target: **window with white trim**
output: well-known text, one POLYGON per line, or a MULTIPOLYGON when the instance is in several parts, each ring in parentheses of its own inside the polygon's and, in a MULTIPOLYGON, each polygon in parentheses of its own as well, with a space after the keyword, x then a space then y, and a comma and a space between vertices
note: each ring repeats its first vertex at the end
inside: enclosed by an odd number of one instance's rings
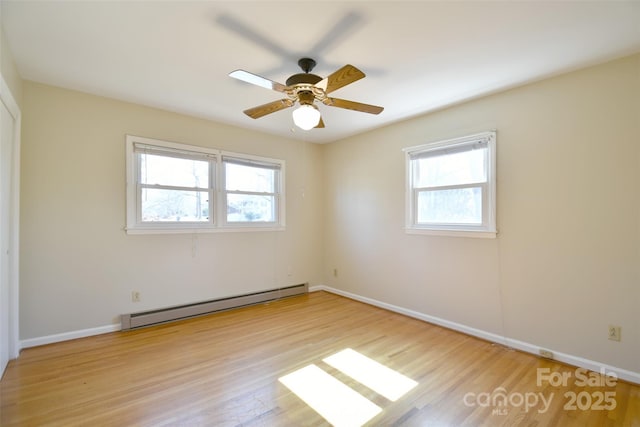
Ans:
POLYGON ((229 224, 250 224, 258 222, 267 223, 276 223, 278 208, 278 194, 280 171, 280 165, 253 159, 241 158, 230 156, 223 156, 222 161, 224 169, 224 191, 225 221, 229 224))
POLYGON ((213 231, 281 229, 284 225, 284 161, 146 138, 127 135, 126 140, 127 162, 127 233, 192 232, 196 230, 213 231))
POLYGON ((469 236, 474 237, 496 237, 495 204, 495 154, 496 132, 484 133, 422 145, 405 149, 407 174, 406 220, 407 232, 414 233, 469 236))

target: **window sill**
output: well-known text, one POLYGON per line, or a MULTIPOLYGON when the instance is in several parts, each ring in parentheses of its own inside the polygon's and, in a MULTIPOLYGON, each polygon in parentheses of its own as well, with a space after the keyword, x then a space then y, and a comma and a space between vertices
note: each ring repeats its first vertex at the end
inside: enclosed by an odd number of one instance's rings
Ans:
POLYGON ((496 231, 485 231, 446 229, 435 229, 417 228, 407 227, 404 231, 408 234, 424 235, 441 236, 458 237, 477 238, 483 238, 494 239, 498 236, 496 231))
POLYGON ((153 234, 192 234, 238 232, 255 232, 278 231, 285 231, 285 226, 254 226, 252 227, 228 227, 206 228, 199 228, 195 227, 191 228, 174 228, 168 227, 156 228, 148 227, 124 228, 126 234, 130 235, 153 234))

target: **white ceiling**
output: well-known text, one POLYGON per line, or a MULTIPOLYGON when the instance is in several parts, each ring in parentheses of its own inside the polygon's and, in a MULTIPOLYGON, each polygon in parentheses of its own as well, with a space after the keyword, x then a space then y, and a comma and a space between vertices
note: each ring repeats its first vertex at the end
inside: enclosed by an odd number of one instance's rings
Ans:
POLYGON ((22 78, 155 107, 292 138, 321 143, 335 140, 489 93, 640 51, 640 1, 543 2, 511 1, 498 2, 356 1, 349 2, 331 1, 136 1, 1 1, 1 18, 6 38, 22 78), (367 77, 337 91, 331 96, 386 107, 378 116, 320 105, 326 129, 292 130, 291 108, 255 120, 243 115, 242 110, 282 98, 282 94, 229 78, 227 73, 240 68, 282 83, 292 74, 300 72, 296 61, 306 55, 319 62, 313 72, 323 77, 348 63, 360 68, 367 77))

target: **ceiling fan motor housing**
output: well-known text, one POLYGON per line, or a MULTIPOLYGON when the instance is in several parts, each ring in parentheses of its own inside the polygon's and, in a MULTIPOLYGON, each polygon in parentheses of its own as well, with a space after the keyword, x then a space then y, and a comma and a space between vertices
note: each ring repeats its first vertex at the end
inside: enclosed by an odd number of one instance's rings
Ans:
POLYGON ((294 86, 299 84, 314 85, 322 80, 321 77, 314 74, 306 73, 301 73, 290 76, 286 81, 286 86, 294 86))
POLYGON ((313 104, 315 99, 315 95, 311 91, 307 90, 302 90, 297 93, 298 100, 301 106, 302 105, 311 105, 313 104))

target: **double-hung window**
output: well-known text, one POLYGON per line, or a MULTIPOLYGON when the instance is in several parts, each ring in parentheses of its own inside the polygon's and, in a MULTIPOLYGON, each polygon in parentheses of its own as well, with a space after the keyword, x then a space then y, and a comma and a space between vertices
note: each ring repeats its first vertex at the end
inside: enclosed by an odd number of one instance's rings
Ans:
POLYGON ((224 200, 225 222, 236 226, 253 225, 257 223, 270 224, 276 224, 280 208, 279 195, 281 168, 281 164, 253 158, 240 158, 223 154, 222 160, 224 171, 224 200))
POLYGON ((475 237, 496 237, 495 204, 495 184, 496 180, 495 161, 495 149, 496 135, 494 131, 480 134, 422 145, 405 149, 407 170, 406 223, 407 231, 411 233, 457 235, 475 237))
POLYGON ((126 136, 127 164, 127 233, 192 232, 196 230, 209 231, 224 231, 262 229, 281 229, 284 225, 284 161, 217 150, 134 136, 126 136))

